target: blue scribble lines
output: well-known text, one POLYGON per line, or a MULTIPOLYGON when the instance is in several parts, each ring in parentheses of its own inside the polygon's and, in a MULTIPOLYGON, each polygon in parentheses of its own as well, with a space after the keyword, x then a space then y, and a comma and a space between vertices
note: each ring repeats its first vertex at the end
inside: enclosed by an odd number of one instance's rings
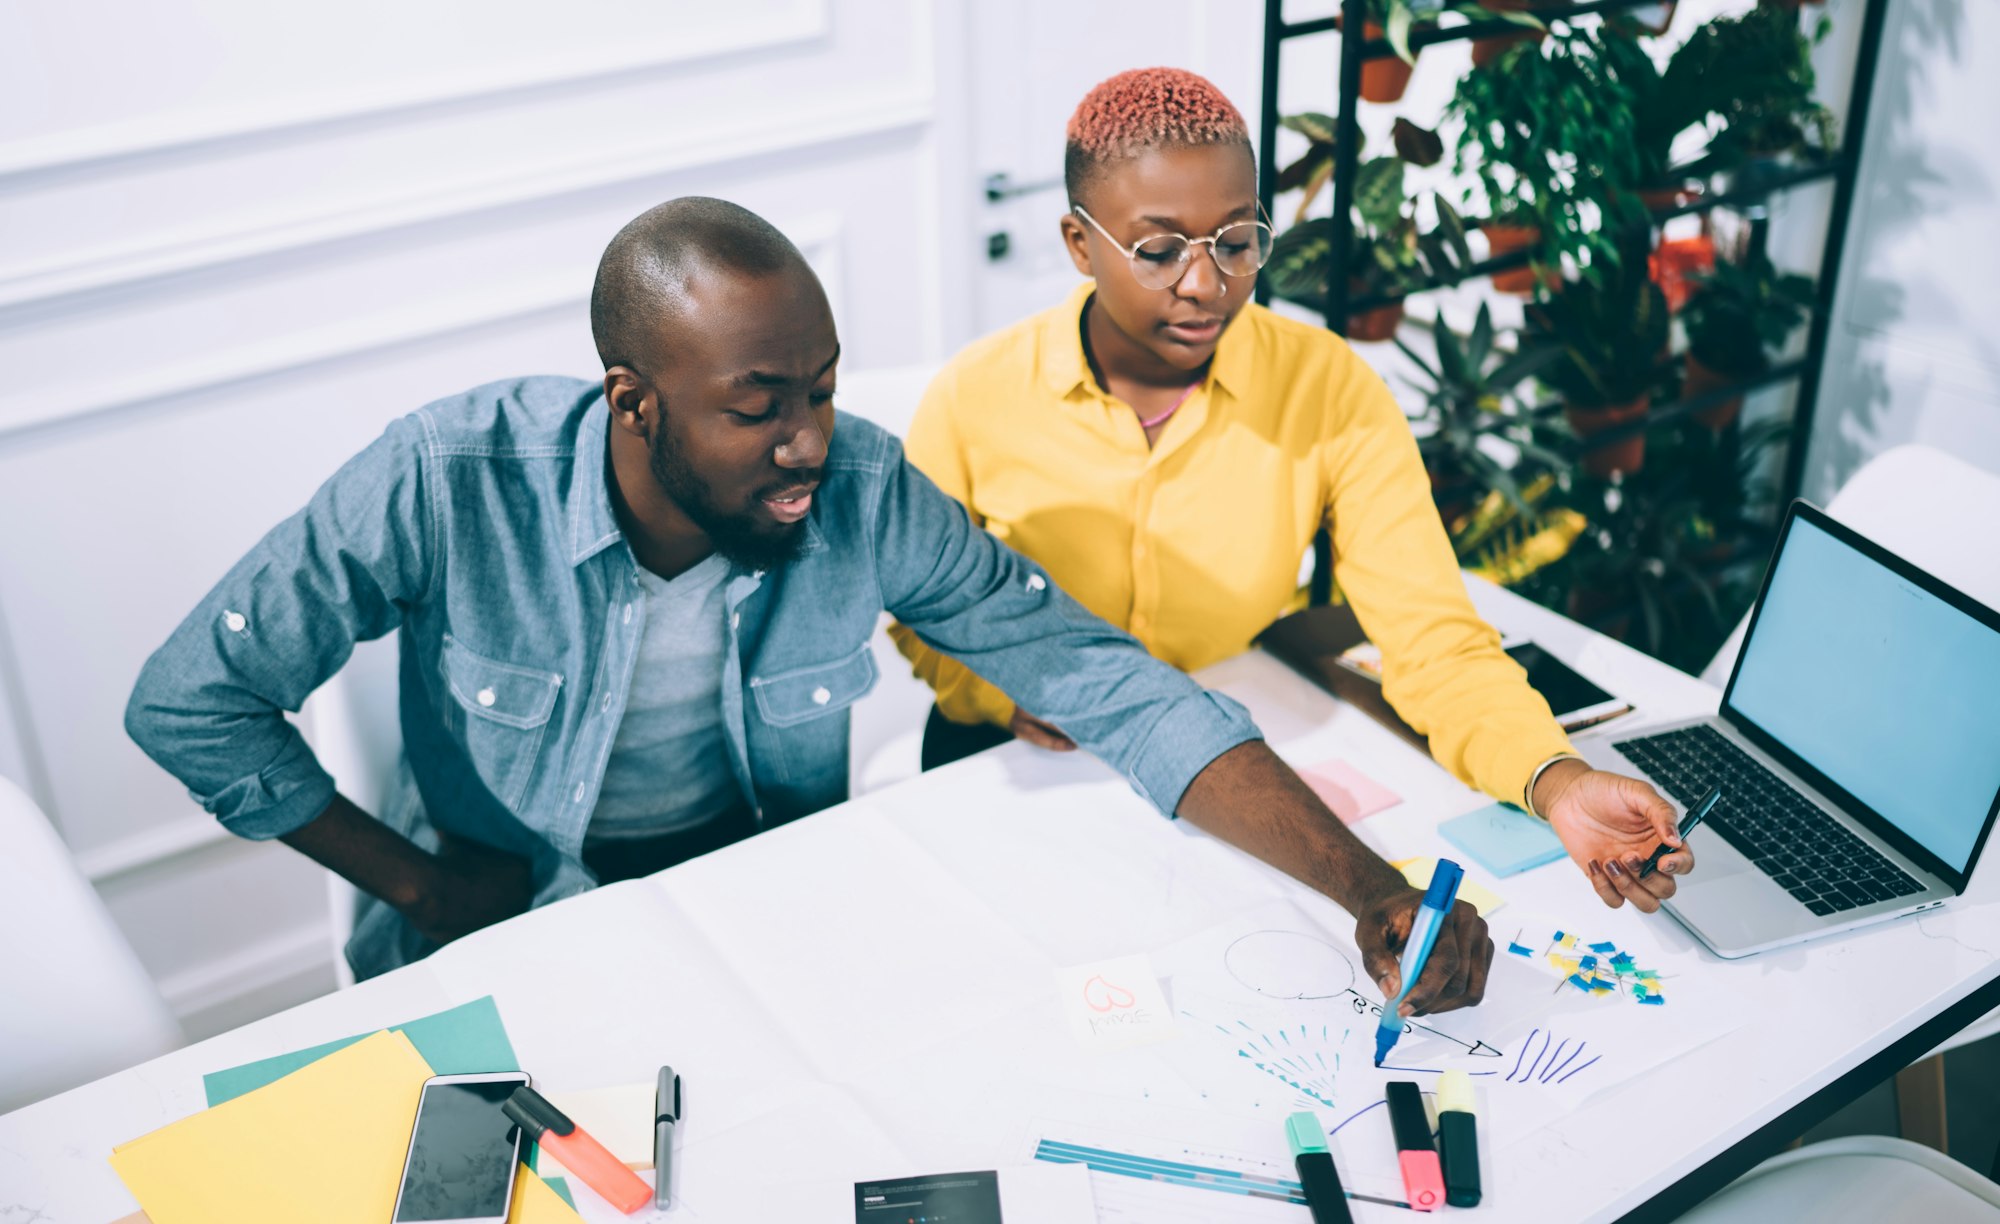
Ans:
POLYGON ((1601 1055, 1589 1053, 1588 1042, 1556 1038, 1555 1034, 1535 1027, 1523 1043, 1515 1064, 1503 1082, 1520 1083, 1561 1084, 1598 1062, 1601 1055))

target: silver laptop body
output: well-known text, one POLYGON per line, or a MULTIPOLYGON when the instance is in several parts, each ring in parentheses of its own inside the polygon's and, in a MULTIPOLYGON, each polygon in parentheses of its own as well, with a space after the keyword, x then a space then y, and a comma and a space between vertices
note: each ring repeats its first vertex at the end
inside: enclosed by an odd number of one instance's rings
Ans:
MULTIPOLYGON (((1968 638, 1989 659, 2000 659, 2000 615, 1924 574, 1801 501, 1790 511, 1720 711, 1716 716, 1634 729, 1610 726, 1575 740, 1578 750, 1594 768, 1647 778, 1684 813, 1716 784, 1725 790, 1713 816, 1688 837, 1697 864, 1664 907, 1718 957, 1735 958, 1938 907, 1962 891, 2000 808, 2000 789, 1978 810, 1967 800, 1937 818, 1925 807, 1920 833, 1964 856, 1962 870, 1870 807, 1733 704, 1747 663, 1768 676, 1774 651, 1801 676, 1818 676, 1809 633, 1801 634, 1800 615, 1820 616, 1794 589, 1788 596, 1790 647, 1772 645, 1779 617, 1763 626, 1766 653, 1760 657, 1759 623, 1798 523, 1821 554, 1829 548, 1822 536, 1853 551, 1837 565, 1887 567, 1879 585, 1894 598, 1907 592, 1950 601, 1931 615, 1963 614, 1968 638), (1814 823, 1815 812, 1839 831, 1814 823), (1773 781, 1791 795, 1768 791, 1773 781)), ((2000 769, 1975 758, 2000 759, 2000 718, 1989 714, 1978 728, 1947 718, 1937 742, 1965 777, 1957 795, 1970 796, 2000 769)), ((1817 759, 1853 780, 1853 753, 1828 751, 1827 744, 1848 736, 1864 754, 1871 727, 1838 728, 1834 710, 1785 710, 1779 720, 1818 736, 1817 759)), ((1894 674, 1870 675, 1855 682, 1872 693, 1860 723, 1875 721, 1874 733, 1938 694, 1898 692, 1894 674)), ((1978 677, 1946 681, 1948 699, 1967 709, 1978 677)), ((1890 659, 1911 643, 1893 641, 1896 604, 1888 604, 1882 651, 1890 659)), ((1758 700, 1768 716, 1785 687, 1759 678, 1758 700)), ((1857 614, 1829 591, 1824 616, 1857 614)), ((1795 588, 1808 563, 1801 561, 1789 580, 1795 588)), ((1912 759, 1901 766, 1921 770, 1927 764, 1912 759)))

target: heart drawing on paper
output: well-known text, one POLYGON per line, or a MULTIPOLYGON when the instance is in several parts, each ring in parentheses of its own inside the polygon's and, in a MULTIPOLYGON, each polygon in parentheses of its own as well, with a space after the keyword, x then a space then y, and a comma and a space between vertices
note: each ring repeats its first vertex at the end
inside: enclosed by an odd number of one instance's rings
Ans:
POLYGON ((1137 1000, 1132 992, 1111 984, 1100 974, 1089 979, 1084 985, 1084 1001, 1092 1011, 1105 1012, 1121 1008, 1131 1008, 1137 1000))

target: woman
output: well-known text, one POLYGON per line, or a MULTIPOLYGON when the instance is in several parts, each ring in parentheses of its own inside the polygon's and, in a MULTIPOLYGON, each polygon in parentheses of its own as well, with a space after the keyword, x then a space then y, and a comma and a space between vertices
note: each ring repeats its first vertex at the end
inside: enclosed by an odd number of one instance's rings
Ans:
MULTIPOLYGON (((1285 319, 1251 302, 1256 272, 1270 252, 1270 229, 1259 217, 1252 150, 1242 116, 1207 80, 1181 70, 1155 68, 1119 74, 1089 92, 1070 121, 1064 173, 1072 209, 1059 223, 1068 253, 1088 282, 1058 306, 975 343, 950 362, 927 391, 907 440, 910 458, 989 530, 1040 563, 1087 608, 1133 634, 1160 658, 1191 671, 1241 652, 1295 597, 1299 561, 1322 524, 1332 532, 1337 583, 1383 657, 1384 695, 1456 777, 1547 818, 1606 903, 1654 910, 1693 861, 1682 848, 1642 882, 1635 872, 1660 840, 1676 843, 1673 808, 1644 782, 1588 769, 1467 597, 1408 424, 1379 377, 1331 332, 1285 319)), ((896 626, 896 642, 939 696, 925 742, 926 768, 1014 736, 1060 751, 1074 745, 965 668, 896 626)))

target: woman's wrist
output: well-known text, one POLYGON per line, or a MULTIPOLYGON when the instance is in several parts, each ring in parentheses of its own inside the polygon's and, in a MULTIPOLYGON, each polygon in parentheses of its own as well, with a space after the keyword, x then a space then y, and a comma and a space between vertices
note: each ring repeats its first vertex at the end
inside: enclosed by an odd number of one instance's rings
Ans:
POLYGON ((1525 806, 1530 814, 1547 821, 1551 807, 1574 775, 1588 770, 1588 765, 1578 756, 1572 753, 1559 753, 1544 762, 1532 773, 1524 793, 1525 806))

